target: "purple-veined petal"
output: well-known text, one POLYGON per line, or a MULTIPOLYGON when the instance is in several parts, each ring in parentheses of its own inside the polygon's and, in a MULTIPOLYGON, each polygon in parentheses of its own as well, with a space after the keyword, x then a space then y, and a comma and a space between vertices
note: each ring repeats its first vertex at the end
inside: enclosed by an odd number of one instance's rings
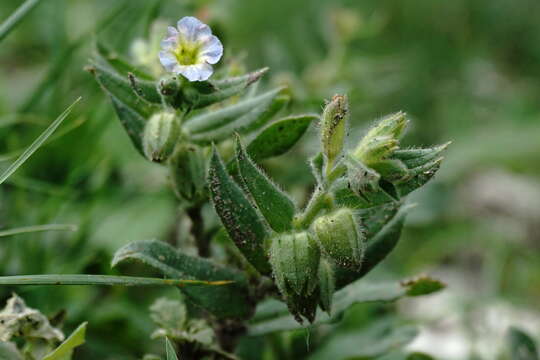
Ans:
POLYGON ((210 64, 215 64, 221 59, 223 52, 223 46, 220 40, 216 36, 212 35, 205 41, 201 48, 201 53, 200 55, 203 60, 210 64))
POLYGON ((184 76, 190 81, 204 81, 208 79, 212 75, 213 71, 212 67, 208 64, 195 64, 197 65, 181 66, 179 73, 184 76))
POLYGON ((167 51, 161 51, 159 54, 159 58, 161 63, 166 70, 170 72, 172 72, 175 70, 175 66, 179 64, 178 63, 176 57, 171 53, 167 51))
POLYGON ((209 27, 196 18, 188 16, 190 17, 184 17, 178 21, 177 26, 180 34, 186 41, 193 42, 197 41, 201 37, 210 35, 211 31, 209 27))

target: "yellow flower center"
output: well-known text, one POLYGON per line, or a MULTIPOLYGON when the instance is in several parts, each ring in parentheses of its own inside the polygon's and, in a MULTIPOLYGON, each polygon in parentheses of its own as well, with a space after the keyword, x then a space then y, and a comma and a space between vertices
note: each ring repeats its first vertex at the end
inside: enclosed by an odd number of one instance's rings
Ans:
POLYGON ((180 42, 177 48, 174 52, 175 57, 180 65, 193 65, 197 63, 199 58, 200 48, 199 44, 189 44, 185 42, 180 42))

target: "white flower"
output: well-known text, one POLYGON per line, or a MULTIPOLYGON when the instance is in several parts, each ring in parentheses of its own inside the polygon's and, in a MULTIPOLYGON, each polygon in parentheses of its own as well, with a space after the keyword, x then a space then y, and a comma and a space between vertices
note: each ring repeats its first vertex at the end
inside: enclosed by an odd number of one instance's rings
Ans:
POLYGON ((190 81, 203 81, 208 79, 212 75, 213 71, 212 65, 217 63, 223 55, 223 47, 221 42, 217 37, 213 35, 210 27, 194 17, 185 17, 177 22, 177 28, 169 26, 167 37, 161 43, 162 50, 159 54, 160 62, 167 71, 182 75, 190 81))

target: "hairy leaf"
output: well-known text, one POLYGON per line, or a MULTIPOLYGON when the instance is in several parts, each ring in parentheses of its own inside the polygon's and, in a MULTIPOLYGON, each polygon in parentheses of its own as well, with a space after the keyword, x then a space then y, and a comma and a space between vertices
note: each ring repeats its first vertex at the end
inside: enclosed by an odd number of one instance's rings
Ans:
POLYGON ((235 270, 219 266, 205 259, 184 254, 163 242, 154 240, 133 242, 121 248, 116 252, 112 262, 112 266, 128 260, 137 260, 156 269, 166 276, 173 278, 183 277, 203 281, 233 282, 226 285, 209 288, 199 287, 187 287, 182 289, 191 301, 201 307, 220 318, 232 317, 237 318, 244 318, 250 316, 251 308, 248 297, 247 280, 243 274, 235 270))
POLYGON ((275 89, 257 96, 223 108, 215 111, 207 112, 189 119, 185 124, 185 128, 192 136, 203 133, 207 133, 230 124, 242 117, 250 114, 260 112, 260 109, 266 109, 271 103, 274 98, 282 89, 275 89))
POLYGON ((364 276, 383 260, 395 247, 399 240, 407 212, 402 210, 402 211, 392 218, 392 220, 386 224, 379 233, 370 239, 368 242, 364 257, 364 261, 360 270, 356 271, 340 267, 336 267, 336 284, 338 289, 364 276))
POLYGON ((192 107, 196 109, 201 108, 220 102, 243 92, 248 87, 259 80, 268 70, 268 68, 263 68, 245 75, 226 79, 208 82, 210 91, 206 92, 195 92, 187 94, 183 94, 192 105, 192 107))
POLYGON ((127 79, 121 77, 116 73, 101 64, 96 63, 89 69, 103 89, 110 97, 116 112, 121 122, 137 150, 144 156, 142 145, 142 137, 146 120, 154 113, 160 109, 156 106, 144 101, 137 97, 127 79))
POLYGON ((291 199, 272 182, 251 160, 246 153, 238 138, 237 137, 236 150, 236 156, 238 167, 241 177, 243 183, 251 195, 251 196, 268 223, 276 232, 282 232, 290 229, 295 212, 295 206, 291 199))
MULTIPOLYGON (((316 318, 311 326, 316 326, 321 324, 334 322, 338 320, 349 307, 355 304, 360 303, 382 301, 394 301, 406 295, 406 288, 398 283, 371 283, 363 281, 357 281, 334 293, 332 300, 332 315, 319 311, 318 310, 316 318)), ((296 321, 289 313, 285 303, 272 299, 261 303, 257 307, 256 313, 249 327, 248 331, 249 335, 256 336, 279 331, 291 330, 303 328, 304 326, 296 321)))
POLYGON ((214 148, 209 171, 209 177, 208 181, 212 200, 215 210, 229 235, 239 249, 249 262, 259 271, 264 274, 268 274, 270 270, 266 252, 265 242, 269 234, 264 220, 256 208, 252 205, 247 196, 228 174, 222 161, 216 150, 214 148))
POLYGON ((312 121, 319 118, 317 115, 305 114, 307 115, 294 115, 279 120, 271 124, 261 131, 247 147, 247 152, 254 161, 258 161, 267 158, 284 154, 292 148, 304 134, 312 121))

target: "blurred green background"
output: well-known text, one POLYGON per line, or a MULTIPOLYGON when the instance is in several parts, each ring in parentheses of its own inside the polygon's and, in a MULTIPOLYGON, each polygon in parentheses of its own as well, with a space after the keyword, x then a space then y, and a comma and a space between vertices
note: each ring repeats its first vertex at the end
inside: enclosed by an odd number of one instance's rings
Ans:
MULTIPOLYGON (((41 131, 79 95, 84 99, 54 136, 0 189, 0 225, 2 229, 45 223, 71 223, 80 226, 77 232, 52 232, 0 238, 0 275, 51 273, 116 273, 108 267, 113 251, 128 241, 168 237, 175 222, 175 201, 161 168, 143 160, 133 149, 104 94, 84 68, 91 54, 93 40, 97 37, 127 56, 134 39, 148 36, 148 27, 157 17, 173 23, 184 15, 195 15, 211 24, 225 45, 225 60, 250 69, 271 67, 266 83, 288 83, 294 98, 291 108, 302 111, 319 111, 326 100, 336 93, 348 93, 352 110, 351 145, 378 117, 400 110, 407 112, 413 123, 403 143, 425 145, 453 141, 437 179, 410 199, 418 205, 409 218, 402 241, 391 257, 370 277, 396 279, 423 273, 435 274, 449 285, 447 291, 429 298, 400 302, 396 308, 403 319, 421 324, 421 334, 410 347, 436 355, 441 359, 494 359, 501 355, 501 340, 509 325, 517 325, 538 338, 540 334, 540 120, 540 3, 536 0, 361 0, 218 0, 214 1, 132 0, 48 0, 41 3, 0 46, 0 169, 7 167, 41 131)), ((177 295, 172 290, 74 287, 68 288, 0 288, 0 304, 14 291, 48 315, 67 309, 66 332, 85 319, 89 321, 88 343, 81 352, 81 359, 135 359, 147 352, 161 352, 162 343, 148 339, 153 327, 146 308, 161 294, 177 295)), ((317 148, 315 127, 293 152, 266 164, 279 182, 302 199, 313 182, 305 158, 317 148)), ((18 0, 0 1, 0 21, 22 3, 18 0)), ((364 308, 350 312, 345 325, 365 321, 364 308)))

